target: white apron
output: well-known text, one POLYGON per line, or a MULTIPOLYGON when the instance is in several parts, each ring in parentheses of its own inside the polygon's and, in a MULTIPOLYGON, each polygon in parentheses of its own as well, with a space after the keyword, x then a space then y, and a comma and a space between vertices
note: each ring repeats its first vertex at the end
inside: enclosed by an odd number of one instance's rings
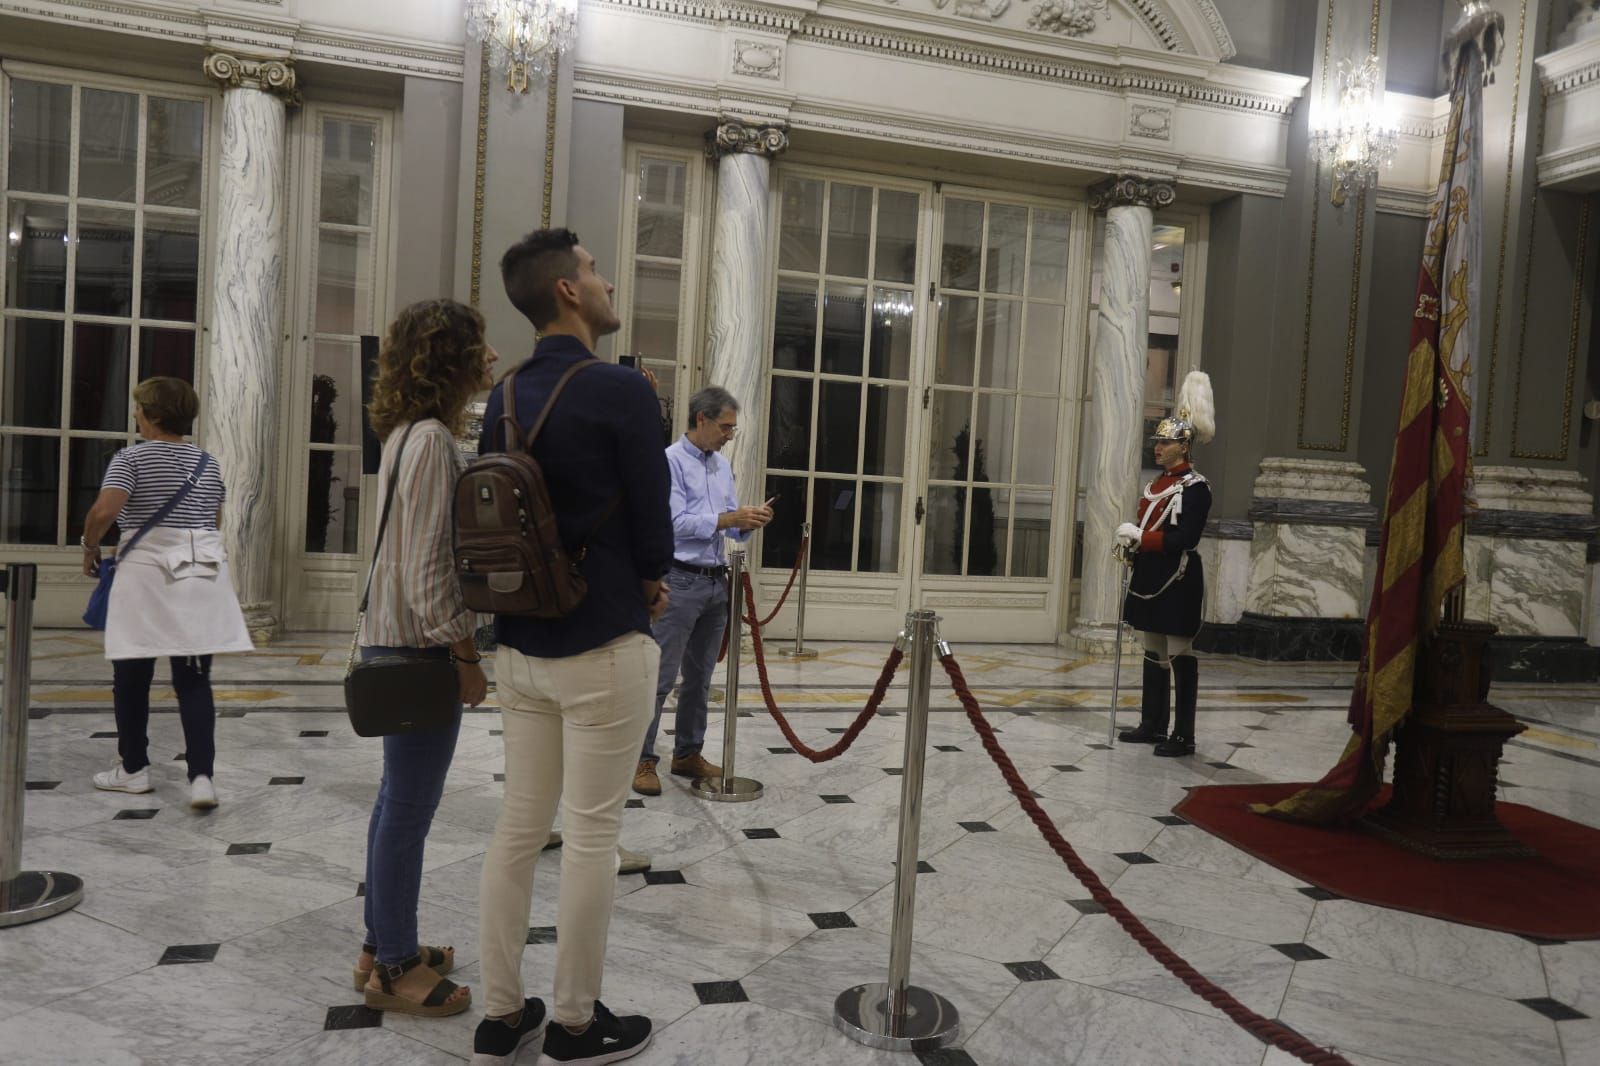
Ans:
POLYGON ((231 582, 221 532, 158 527, 150 529, 133 549, 120 557, 109 600, 104 653, 108 660, 195 656, 254 650, 231 582))

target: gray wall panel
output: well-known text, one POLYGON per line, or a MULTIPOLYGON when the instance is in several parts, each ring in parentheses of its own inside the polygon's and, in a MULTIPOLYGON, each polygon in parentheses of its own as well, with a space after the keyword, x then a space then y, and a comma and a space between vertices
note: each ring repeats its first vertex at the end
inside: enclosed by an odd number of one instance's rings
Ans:
POLYGON ((1316 0, 1213 0, 1234 41, 1238 53, 1229 61, 1241 65, 1289 73, 1310 73, 1311 39, 1315 37, 1316 0))
POLYGON ((396 271, 393 300, 395 311, 417 300, 456 295, 454 285, 462 108, 462 85, 409 76, 405 81, 400 154, 394 198, 395 211, 396 271))
MULTIPOLYGON (((620 287, 621 229, 620 212, 625 163, 624 106, 598 101, 575 100, 572 106, 566 223, 595 257, 603 274, 620 287)), ((602 339, 597 355, 611 359, 614 337, 602 339)))
POLYGON ((1372 501, 1381 508, 1385 495, 1407 359, 1417 280, 1426 232, 1426 219, 1379 213, 1374 229, 1372 251, 1374 257, 1365 352, 1366 368, 1360 400, 1362 409, 1357 459, 1366 470, 1366 479, 1373 490, 1372 501))

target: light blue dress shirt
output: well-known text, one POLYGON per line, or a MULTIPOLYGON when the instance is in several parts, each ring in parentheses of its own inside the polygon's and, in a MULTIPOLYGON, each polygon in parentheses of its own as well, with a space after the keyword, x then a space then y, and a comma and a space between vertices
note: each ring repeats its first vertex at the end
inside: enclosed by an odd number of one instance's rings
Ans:
POLYGON ((735 510, 739 507, 730 465, 718 452, 703 452, 684 435, 666 449, 671 481, 670 500, 675 542, 675 558, 690 565, 713 567, 725 565, 723 537, 729 536, 741 541, 748 541, 750 531, 734 529, 717 530, 718 518, 723 513, 735 510))

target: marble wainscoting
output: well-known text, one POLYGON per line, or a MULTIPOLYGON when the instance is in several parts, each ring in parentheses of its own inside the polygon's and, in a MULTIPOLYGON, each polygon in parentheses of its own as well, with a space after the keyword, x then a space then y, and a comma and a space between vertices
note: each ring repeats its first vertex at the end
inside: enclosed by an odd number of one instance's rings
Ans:
POLYGON ((1245 610, 1249 588, 1253 528, 1251 522, 1240 520, 1209 521, 1206 535, 1197 549, 1202 561, 1206 578, 1206 589, 1203 617, 1206 624, 1237 624, 1245 610))

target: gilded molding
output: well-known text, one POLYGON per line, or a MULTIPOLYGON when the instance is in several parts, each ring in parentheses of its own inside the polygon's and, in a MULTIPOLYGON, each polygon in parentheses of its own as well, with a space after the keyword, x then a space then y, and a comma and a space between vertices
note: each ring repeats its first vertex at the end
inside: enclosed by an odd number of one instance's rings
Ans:
POLYGON ((1135 175, 1123 174, 1108 178, 1089 187, 1088 200, 1091 209, 1098 212, 1116 207, 1137 206, 1157 210, 1170 206, 1177 199, 1173 183, 1156 179, 1148 179, 1135 175))
POLYGON ((481 274, 485 196, 487 139, 489 108, 489 88, 491 77, 489 53, 487 49, 480 49, 481 56, 479 76, 474 177, 474 189, 470 275, 470 304, 475 308, 479 307, 481 292, 481 274))
POLYGON ((301 100, 292 59, 241 56, 225 52, 213 52, 204 60, 203 69, 207 77, 219 83, 225 89, 247 88, 277 96, 291 106, 298 106, 301 100))
POLYGON ((547 83, 545 146, 543 166, 543 190, 541 216, 541 228, 548 228, 552 223, 553 185, 560 61, 560 55, 558 51, 552 56, 547 83))
POLYGON ((1513 89, 1501 229, 1497 266, 1497 278, 1484 416, 1482 422, 1482 436, 1475 456, 1488 456, 1493 429, 1493 415, 1506 275, 1505 268, 1511 217, 1516 155, 1516 143, 1520 110, 1523 57, 1526 38, 1526 21, 1528 0, 1522 0, 1518 22, 1517 64, 1513 89))
POLYGON ((787 125, 747 123, 724 115, 716 127, 706 133, 706 156, 713 160, 736 153, 758 154, 770 159, 786 150, 789 143, 787 125))
POLYGON ((1577 240, 1578 260, 1573 279, 1565 387, 1562 391, 1562 424, 1559 451, 1537 452, 1520 450, 1520 423, 1524 359, 1519 359, 1513 403, 1511 458, 1565 462, 1570 452, 1572 404, 1578 353, 1585 276, 1589 255, 1589 231, 1593 198, 1583 197, 1577 240))

